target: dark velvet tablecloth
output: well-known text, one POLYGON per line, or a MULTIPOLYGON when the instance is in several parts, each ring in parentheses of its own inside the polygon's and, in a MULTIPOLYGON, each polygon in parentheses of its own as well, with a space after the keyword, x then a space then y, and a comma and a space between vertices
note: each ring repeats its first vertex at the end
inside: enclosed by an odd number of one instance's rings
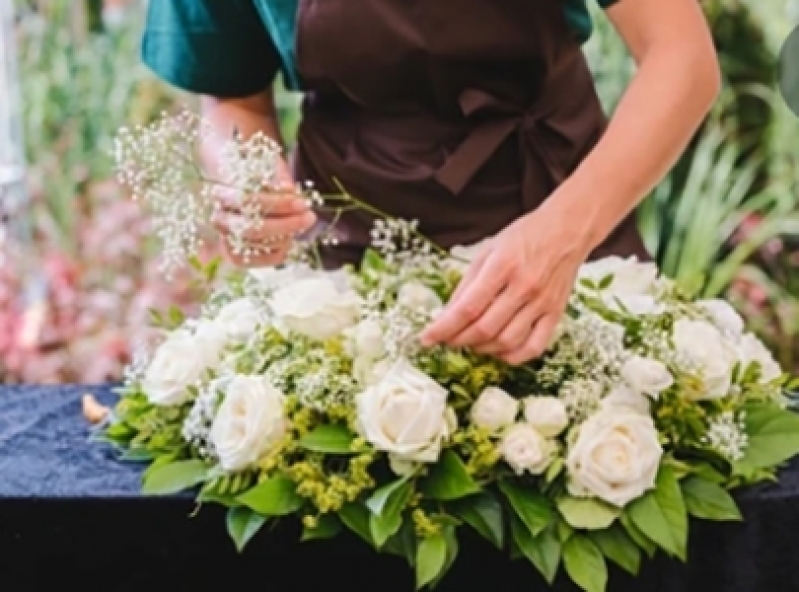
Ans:
MULTIPOLYGON (((94 591, 227 591, 245 590, 305 592, 327 591, 412 592, 413 576, 401 560, 375 554, 354 538, 298 544, 296 525, 286 522, 259 534, 243 555, 237 555, 225 532, 223 511, 209 506, 193 517, 194 505, 190 497, 146 498, 138 496, 140 466, 118 463, 111 448, 88 442, 90 430, 81 413, 81 395, 89 392, 108 404, 114 400, 106 387, 69 386, 65 387, 0 387, 0 592, 94 591)), ((663 558, 647 562, 638 580, 612 569, 609 592, 799 592, 799 576, 793 567, 799 559, 799 462, 785 469, 778 485, 767 485, 739 494, 746 522, 733 524, 696 523, 692 526, 689 567, 663 558)), ((549 590, 533 570, 523 563, 511 564, 481 541, 467 537, 463 539, 460 561, 438 590, 445 592, 533 592, 549 590)), ((574 592, 575 587, 559 581, 554 588, 560 592, 574 592)))

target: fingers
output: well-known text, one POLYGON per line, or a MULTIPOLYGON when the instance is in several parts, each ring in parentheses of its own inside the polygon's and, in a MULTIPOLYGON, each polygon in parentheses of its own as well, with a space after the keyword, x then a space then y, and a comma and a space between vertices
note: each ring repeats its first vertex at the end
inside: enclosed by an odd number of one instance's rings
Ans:
POLYGON ((214 227, 222 234, 226 236, 234 235, 248 242, 259 243, 268 243, 289 238, 306 231, 316 222, 316 216, 310 211, 300 214, 296 214, 279 217, 266 217, 259 220, 254 224, 248 221, 246 217, 238 214, 228 214, 224 213, 216 215, 213 220, 214 227))
POLYGON ((487 258, 487 253, 484 252, 473 260, 462 277, 455 290, 452 294, 449 301, 449 306, 453 306, 463 294, 472 282, 478 277, 487 258))
POLYGON ((497 273, 492 270, 491 260, 489 256, 481 266, 473 280, 464 288, 463 292, 455 302, 450 302, 445 310, 421 335, 421 341, 426 347, 438 343, 447 343, 471 325, 479 320, 505 287, 507 274, 497 273))
POLYGON ((310 211, 310 207, 306 199, 292 193, 267 193, 248 196, 244 202, 240 197, 228 191, 224 191, 218 194, 217 200, 223 213, 241 214, 245 204, 249 207, 256 207, 259 214, 263 216, 276 217, 300 215, 310 211))
POLYGON ((511 287, 507 288, 494 300, 480 318, 448 342, 451 346, 460 347, 472 347, 493 342, 503 331, 525 305, 525 302, 514 293, 511 287))
POLYGON ((547 348, 554 333, 561 316, 559 313, 550 313, 540 318, 536 323, 526 342, 520 347, 515 350, 502 355, 503 360, 512 365, 520 365, 543 355, 547 348))
POLYGON ((291 241, 285 241, 268 246, 268 250, 258 250, 253 254, 246 256, 241 253, 234 252, 232 245, 227 240, 223 240, 223 249, 225 258, 237 267, 250 268, 270 267, 282 264, 285 260, 291 247, 291 241))
POLYGON ((475 351, 482 354, 500 356, 517 350, 523 347, 532 332, 537 319, 540 315, 540 309, 533 303, 526 303, 503 328, 496 337, 490 341, 482 343, 474 347, 475 351))

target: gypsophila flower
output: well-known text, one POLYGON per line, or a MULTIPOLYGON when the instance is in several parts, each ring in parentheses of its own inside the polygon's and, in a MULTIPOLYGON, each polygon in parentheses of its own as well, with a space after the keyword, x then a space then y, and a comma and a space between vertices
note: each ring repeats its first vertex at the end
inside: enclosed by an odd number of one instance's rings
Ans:
POLYGON ((220 394, 217 381, 213 381, 208 385, 204 386, 200 391, 183 425, 182 434, 185 440, 190 444, 196 447, 202 456, 210 459, 214 457, 214 452, 209 437, 212 424, 219 404, 220 394))
POLYGON ((564 384, 559 391, 558 396, 565 406, 571 420, 578 423, 584 420, 598 410, 603 393, 603 385, 599 382, 588 379, 577 379, 564 384))
POLYGON ((731 462, 739 461, 745 454, 748 444, 748 437, 746 431, 745 412, 741 411, 737 413, 726 411, 711 420, 706 433, 702 440, 704 444, 731 462))

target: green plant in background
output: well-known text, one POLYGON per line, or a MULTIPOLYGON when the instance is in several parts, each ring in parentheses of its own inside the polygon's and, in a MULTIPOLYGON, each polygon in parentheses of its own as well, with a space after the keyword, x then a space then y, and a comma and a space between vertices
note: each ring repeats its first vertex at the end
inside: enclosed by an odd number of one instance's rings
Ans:
MULTIPOLYGON (((118 29, 97 30, 96 18, 86 18, 92 11, 81 12, 81 6, 71 0, 52 0, 31 5, 25 2, 19 9, 19 53, 28 159, 31 164, 31 185, 37 202, 42 208, 37 214, 45 217, 60 238, 62 249, 74 254, 75 245, 72 239, 78 234, 76 225, 81 213, 90 214, 93 204, 87 197, 89 184, 108 180, 112 173, 110 156, 111 140, 117 128, 127 124, 146 121, 173 102, 173 95, 154 80, 140 63, 138 47, 141 23, 132 13, 130 22, 118 29)), ((88 8, 96 7, 96 3, 88 2, 88 8)))

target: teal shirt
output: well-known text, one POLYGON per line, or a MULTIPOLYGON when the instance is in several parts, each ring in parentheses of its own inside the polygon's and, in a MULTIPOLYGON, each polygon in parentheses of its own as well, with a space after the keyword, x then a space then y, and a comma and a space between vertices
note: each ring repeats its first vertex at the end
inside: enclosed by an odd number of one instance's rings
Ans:
MULTIPOLYGON (((295 25, 298 0, 150 0, 142 49, 143 60, 156 74, 168 82, 187 91, 218 96, 245 96, 256 93, 269 86, 278 71, 283 71, 287 88, 301 90, 295 66, 295 25)), ((585 0, 562 0, 567 21, 579 41, 584 43, 592 34, 592 24, 585 0)), ((604 8, 617 0, 595 0, 604 8)))

